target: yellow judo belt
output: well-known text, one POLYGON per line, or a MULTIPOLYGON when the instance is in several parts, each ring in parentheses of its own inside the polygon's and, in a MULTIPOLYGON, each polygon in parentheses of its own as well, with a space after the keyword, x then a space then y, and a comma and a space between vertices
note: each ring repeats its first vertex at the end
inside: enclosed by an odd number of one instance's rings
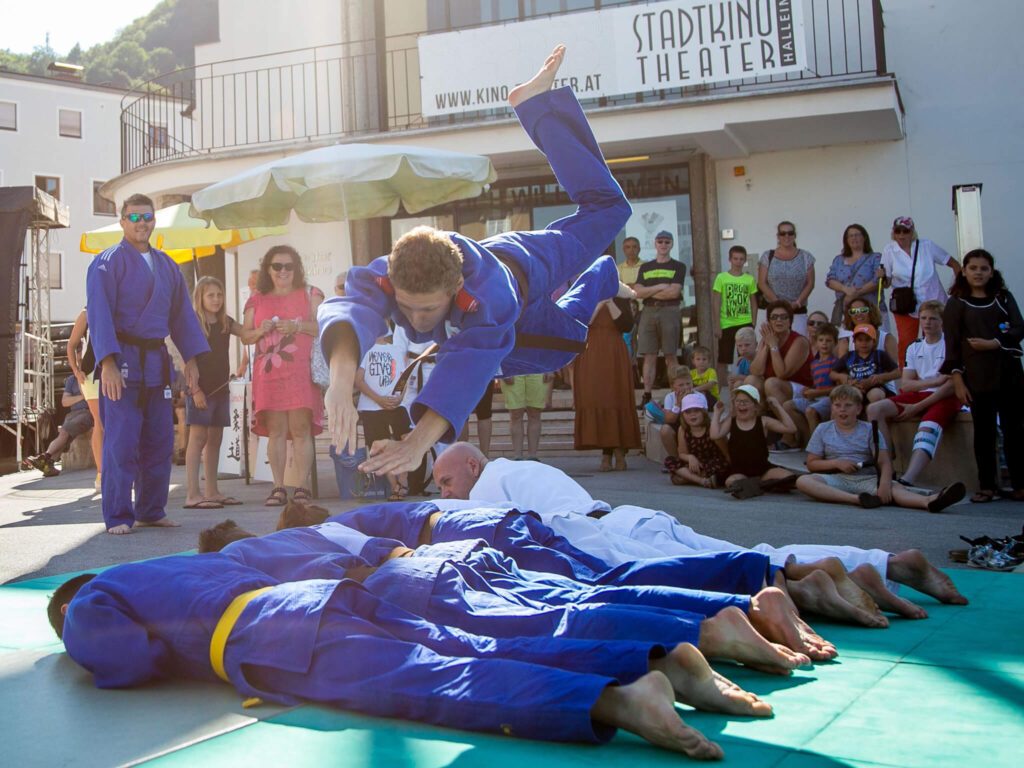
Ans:
POLYGON ((232 630, 244 608, 256 597, 271 589, 271 587, 265 587, 243 593, 234 598, 219 620, 212 635, 210 643, 210 663, 217 676, 226 682, 230 682, 224 668, 224 657, 226 644, 232 630))

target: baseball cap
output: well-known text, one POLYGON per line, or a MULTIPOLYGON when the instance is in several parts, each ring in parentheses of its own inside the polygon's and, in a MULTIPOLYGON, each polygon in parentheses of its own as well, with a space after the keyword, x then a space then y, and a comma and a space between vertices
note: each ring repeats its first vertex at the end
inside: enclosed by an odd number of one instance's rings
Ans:
POLYGON ((674 242, 674 237, 672 233, 666 230, 660 230, 655 236, 655 240, 660 239, 667 239, 674 242))
POLYGON ((854 327, 853 332, 854 337, 860 334, 865 334, 877 341, 877 331, 874 326, 867 324, 860 324, 854 327))
POLYGON ((893 229, 900 228, 910 230, 912 231, 916 229, 914 221, 910 216, 902 216, 895 219, 893 223, 893 229))
POLYGON ((742 392, 747 395, 756 403, 760 403, 760 394, 757 388, 752 385, 744 384, 735 388, 734 392, 742 392))
POLYGON ((707 410, 707 401, 704 395, 698 392, 694 392, 686 395, 683 397, 681 405, 681 411, 696 409, 707 410))

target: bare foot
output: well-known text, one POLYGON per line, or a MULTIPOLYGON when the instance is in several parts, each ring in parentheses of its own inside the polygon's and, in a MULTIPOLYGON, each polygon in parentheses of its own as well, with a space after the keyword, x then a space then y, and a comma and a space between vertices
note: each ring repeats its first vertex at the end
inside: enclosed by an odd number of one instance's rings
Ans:
POLYGON ((751 609, 748 615, 754 627, 768 640, 779 643, 795 651, 806 654, 810 659, 817 661, 827 661, 837 657, 837 651, 834 645, 826 641, 816 633, 800 617, 785 594, 777 588, 771 587, 762 590, 751 599, 751 609))
POLYGON ((723 752, 719 745, 707 739, 698 731, 686 725, 675 711, 672 685, 664 674, 653 670, 631 684, 623 686, 609 686, 603 691, 591 711, 594 720, 635 733, 651 743, 666 750, 680 752, 694 759, 717 760, 722 758, 723 752))
POLYGON ((888 628, 888 619, 878 611, 867 611, 844 600, 839 594, 832 578, 826 572, 815 570, 802 579, 788 582, 789 593, 801 610, 813 612, 827 617, 875 628, 888 628))
POLYGON ((166 528, 180 527, 180 523, 174 521, 166 517, 164 517, 154 521, 143 521, 139 520, 135 521, 133 528, 151 527, 166 528))
POLYGON ((620 298, 633 300, 637 300, 637 297, 633 289, 625 283, 620 282, 617 294, 617 298, 620 298))
POLYGON ((893 612, 910 619, 924 619, 928 617, 927 612, 921 607, 910 601, 900 597, 887 588, 884 581, 875 568, 869 564, 865 563, 850 572, 850 577, 864 590, 872 597, 883 610, 893 612))
POLYGON ((919 550, 911 549, 893 555, 888 562, 887 577, 897 582, 907 585, 944 603, 960 605, 968 605, 968 600, 958 591, 950 578, 932 565, 919 550))
POLYGON ((113 535, 124 535, 133 533, 132 527, 125 524, 121 524, 107 529, 107 533, 113 535))
POLYGON ((734 606, 721 610, 717 615, 702 622, 699 645, 700 650, 706 657, 732 660, 771 674, 788 675, 793 669, 811 664, 807 655, 792 650, 782 645, 770 642, 759 634, 742 611, 734 606))
POLYGON ((829 557, 810 563, 803 564, 797 563, 788 563, 785 570, 787 576, 798 580, 804 577, 813 570, 821 570, 828 574, 832 579, 840 596, 847 602, 870 613, 878 613, 879 607, 869 594, 862 589, 855 581, 851 579, 844 565, 838 558, 829 557))
POLYGON ((556 46, 552 52, 545 61, 542 67, 532 79, 514 88, 509 95, 509 103, 513 108, 530 98, 551 90, 557 72, 564 58, 566 50, 565 46, 560 44, 556 46))
POLYGON ((699 710, 760 717, 769 717, 773 713, 770 705, 713 670, 699 650, 691 644, 685 643, 677 646, 667 655, 651 662, 650 667, 664 673, 671 683, 678 700, 699 710))

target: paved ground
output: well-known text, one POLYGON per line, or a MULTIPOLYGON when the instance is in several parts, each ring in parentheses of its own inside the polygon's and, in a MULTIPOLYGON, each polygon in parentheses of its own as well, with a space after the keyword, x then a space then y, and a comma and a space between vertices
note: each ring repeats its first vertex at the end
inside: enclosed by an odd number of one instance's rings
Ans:
MULTIPOLYGON (((749 546, 764 541, 774 544, 803 543, 846 544, 895 550, 918 546, 934 563, 948 567, 947 550, 965 546, 957 537, 1019 533, 1024 519, 1024 504, 1002 501, 987 505, 959 504, 938 515, 895 508, 868 510, 815 503, 797 493, 767 496, 740 502, 719 491, 673 487, 655 464, 631 455, 627 473, 597 473, 594 457, 565 457, 550 462, 571 474, 594 496, 615 505, 629 503, 668 511, 703 533, 749 546)), ((221 490, 245 501, 245 505, 211 511, 182 510, 184 467, 174 467, 168 512, 183 527, 175 529, 146 529, 119 538, 105 534, 91 471, 70 472, 49 480, 34 471, 0 477, 0 584, 194 549, 199 530, 229 516, 256 534, 273 530, 277 510, 261 506, 270 484, 256 483, 248 486, 241 480, 222 480, 221 490)), ((324 505, 337 512, 356 505, 337 499, 332 466, 323 461, 318 469, 324 505)), ((801 457, 787 454, 786 461, 799 463, 801 457)))

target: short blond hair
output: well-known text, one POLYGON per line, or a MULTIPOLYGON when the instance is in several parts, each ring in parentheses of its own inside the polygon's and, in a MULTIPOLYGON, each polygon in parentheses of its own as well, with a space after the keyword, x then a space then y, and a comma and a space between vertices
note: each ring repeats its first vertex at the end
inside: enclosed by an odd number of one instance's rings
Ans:
POLYGON ((398 239, 388 258, 388 275, 395 288, 412 293, 427 293, 443 290, 450 295, 457 293, 462 284, 462 273, 463 259, 460 250, 446 233, 428 226, 417 226, 398 239))
POLYGON ((936 313, 941 318, 944 313, 944 306, 940 301, 934 300, 926 300, 920 304, 917 311, 919 316, 923 312, 928 311, 936 313))
POLYGON ((842 400, 863 404, 863 393, 857 388, 848 384, 844 384, 834 387, 829 395, 830 401, 835 402, 842 400))
POLYGON ((753 328, 748 326, 743 326, 735 333, 735 341, 742 341, 756 342, 756 334, 753 328))
POLYGON ((675 368, 672 373, 671 380, 672 381, 683 379, 692 381, 692 374, 690 368, 684 365, 675 368))

